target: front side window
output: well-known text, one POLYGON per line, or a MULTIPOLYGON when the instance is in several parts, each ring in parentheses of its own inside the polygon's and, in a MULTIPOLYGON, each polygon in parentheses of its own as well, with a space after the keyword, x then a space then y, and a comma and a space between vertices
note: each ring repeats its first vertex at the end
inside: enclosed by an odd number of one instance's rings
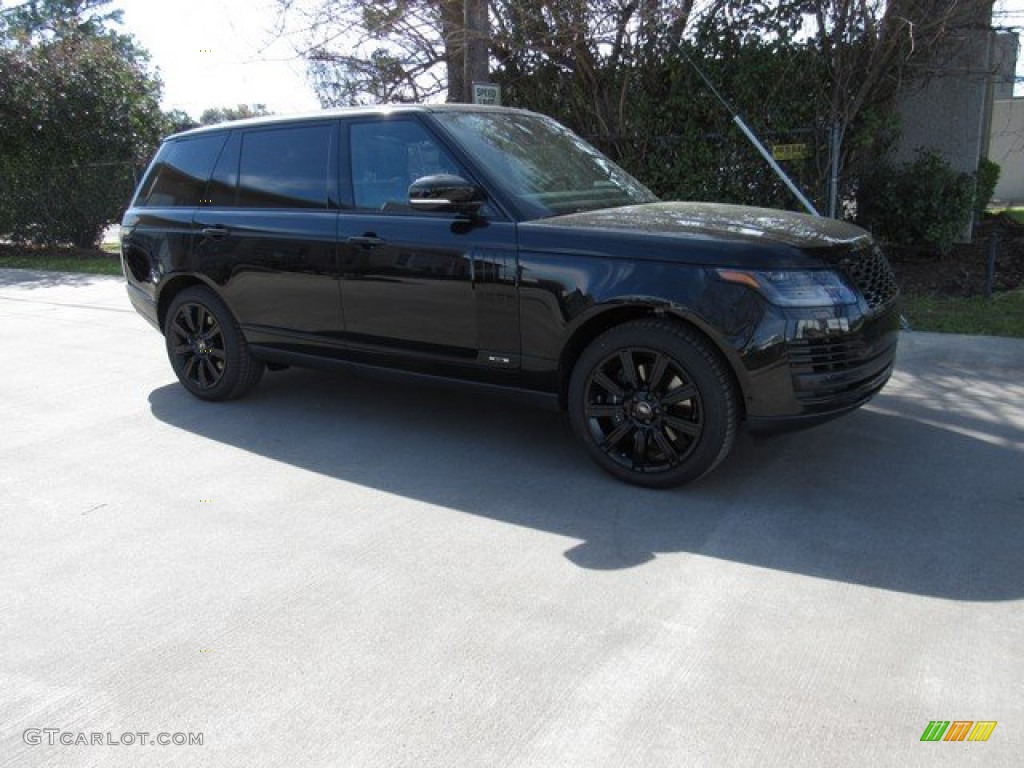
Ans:
POLYGON ((326 208, 328 203, 328 174, 330 141, 332 125, 326 124, 296 126, 249 131, 243 134, 238 174, 238 191, 237 204, 242 207, 261 208, 326 208))
POLYGON ((658 201, 657 197, 620 167, 559 123, 539 115, 490 112, 439 112, 434 116, 470 154, 481 162, 532 219, 555 215, 658 201))
POLYGON ((208 177, 228 134, 219 132, 210 135, 172 140, 164 143, 156 156, 133 205, 149 207, 195 207, 201 204, 208 177))
POLYGON ((384 120, 356 123, 350 126, 350 163, 355 208, 382 211, 408 211, 408 189, 413 182, 422 177, 443 174, 464 175, 459 165, 422 125, 412 120, 384 120))

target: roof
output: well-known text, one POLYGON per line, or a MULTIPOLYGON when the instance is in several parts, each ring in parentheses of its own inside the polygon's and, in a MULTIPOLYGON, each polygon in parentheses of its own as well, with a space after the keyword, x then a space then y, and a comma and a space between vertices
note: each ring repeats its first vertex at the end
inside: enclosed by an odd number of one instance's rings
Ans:
POLYGON ((271 115, 224 122, 192 129, 172 135, 176 138, 241 127, 280 124, 309 120, 342 117, 458 112, 499 112, 513 114, 534 114, 527 110, 509 107, 455 103, 443 104, 390 104, 326 109, 314 112, 280 115, 271 115))

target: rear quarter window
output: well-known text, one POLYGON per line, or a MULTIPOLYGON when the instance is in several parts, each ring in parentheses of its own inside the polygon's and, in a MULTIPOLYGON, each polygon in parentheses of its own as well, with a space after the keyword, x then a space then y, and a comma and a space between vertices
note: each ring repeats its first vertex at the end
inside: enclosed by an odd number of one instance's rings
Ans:
POLYGON ((178 139, 165 142, 154 159, 134 203, 136 207, 196 207, 201 204, 208 178, 227 136, 225 132, 193 138, 178 139))

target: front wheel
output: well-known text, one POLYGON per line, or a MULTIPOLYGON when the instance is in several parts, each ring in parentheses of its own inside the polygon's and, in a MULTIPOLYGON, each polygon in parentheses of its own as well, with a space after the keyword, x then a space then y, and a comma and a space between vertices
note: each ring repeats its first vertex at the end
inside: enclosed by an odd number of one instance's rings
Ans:
POLYGON ((218 401, 239 397, 253 387, 260 379, 264 370, 264 363, 253 358, 238 323, 222 300, 207 287, 194 286, 184 290, 173 299, 166 314, 165 339, 169 360, 180 382, 192 395, 205 400, 218 401))
POLYGON ((572 427, 596 463, 617 478, 638 485, 655 488, 667 488, 693 481, 714 469, 730 451, 738 428, 739 412, 735 387, 723 360, 699 335, 679 324, 653 319, 629 322, 609 330, 593 341, 584 351, 573 370, 569 390, 569 410, 572 427))

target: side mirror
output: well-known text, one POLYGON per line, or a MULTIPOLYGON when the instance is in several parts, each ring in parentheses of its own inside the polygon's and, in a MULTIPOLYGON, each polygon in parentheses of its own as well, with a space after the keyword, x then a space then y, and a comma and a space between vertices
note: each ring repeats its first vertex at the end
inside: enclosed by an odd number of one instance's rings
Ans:
POLYGON ((433 212, 453 212, 474 215, 485 202, 486 196, 483 190, 461 177, 452 175, 433 175, 420 178, 411 184, 408 191, 409 203, 414 210, 433 212))

